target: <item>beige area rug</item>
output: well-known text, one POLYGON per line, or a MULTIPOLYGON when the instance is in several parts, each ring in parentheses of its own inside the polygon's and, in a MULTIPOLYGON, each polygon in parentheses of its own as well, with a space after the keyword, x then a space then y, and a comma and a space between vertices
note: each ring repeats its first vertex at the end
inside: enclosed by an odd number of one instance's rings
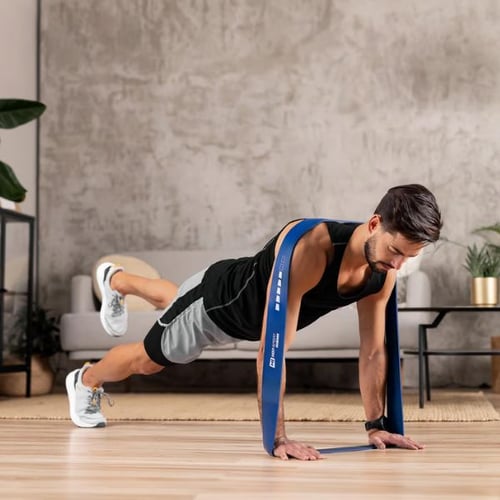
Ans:
MULTIPOLYGON (((113 396, 114 405, 109 407, 103 399, 104 412, 108 420, 128 420, 173 421, 183 420, 216 421, 247 421, 258 420, 256 396, 252 394, 174 394, 121 393, 113 396)), ((434 390, 432 402, 427 402, 424 409, 419 409, 417 394, 404 395, 405 420, 409 422, 428 421, 464 422, 471 421, 493 421, 500 420, 500 416, 482 392, 457 392, 434 390)), ((330 394, 291 394, 286 396, 286 416, 288 421, 332 421, 343 422, 364 420, 364 414, 359 394, 347 393, 332 393, 330 394)), ((66 397, 63 393, 29 398, 10 398, 0 399, 0 419, 34 419, 65 420, 69 419, 66 397)))

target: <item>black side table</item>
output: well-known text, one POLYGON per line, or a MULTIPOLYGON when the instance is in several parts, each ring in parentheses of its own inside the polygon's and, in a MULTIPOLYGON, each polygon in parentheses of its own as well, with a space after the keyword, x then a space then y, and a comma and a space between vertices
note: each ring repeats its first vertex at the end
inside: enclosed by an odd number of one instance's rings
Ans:
POLYGON ((467 350, 445 349, 428 349, 427 330, 437 328, 446 315, 449 313, 473 312, 471 313, 500 312, 500 306, 479 306, 465 305, 463 306, 444 306, 422 307, 405 307, 399 308, 399 313, 410 312, 435 312, 436 316, 432 323, 419 325, 418 336, 418 350, 403 350, 404 354, 418 354, 419 389, 419 407, 424 408, 424 386, 425 384, 427 395, 427 400, 431 401, 431 389, 428 357, 432 355, 461 356, 496 355, 500 355, 500 350, 484 349, 467 350))
POLYGON ((0 208, 0 373, 11 372, 26 372, 26 397, 29 397, 31 393, 31 371, 32 337, 32 317, 34 289, 34 244, 35 218, 15 211, 0 208), (13 365, 4 365, 4 301, 7 295, 21 294, 26 296, 27 307, 26 310, 26 338, 27 338, 24 362, 13 365), (29 233, 28 252, 28 267, 27 288, 26 292, 16 292, 10 291, 5 288, 5 270, 8 263, 6 260, 6 249, 7 225, 12 223, 17 224, 27 224, 29 233))

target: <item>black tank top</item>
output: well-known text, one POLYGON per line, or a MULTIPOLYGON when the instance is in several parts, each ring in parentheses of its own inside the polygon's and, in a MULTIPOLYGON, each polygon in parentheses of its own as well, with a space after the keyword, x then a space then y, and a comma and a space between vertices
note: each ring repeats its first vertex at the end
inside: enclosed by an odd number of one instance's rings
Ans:
MULTIPOLYGON (((275 244, 281 231, 254 256, 220 261, 208 268, 201 284, 205 308, 210 318, 225 332, 236 339, 253 340, 260 340, 268 284, 274 261, 275 244)), ((348 242, 359 223, 341 223, 330 221, 326 222, 332 244, 335 248, 333 259, 328 264, 319 283, 302 297, 298 326, 298 331, 329 312, 357 301, 366 296, 380 291, 385 282, 386 273, 373 272, 365 284, 356 292, 348 296, 342 295, 338 292, 337 285, 340 265, 348 242)))

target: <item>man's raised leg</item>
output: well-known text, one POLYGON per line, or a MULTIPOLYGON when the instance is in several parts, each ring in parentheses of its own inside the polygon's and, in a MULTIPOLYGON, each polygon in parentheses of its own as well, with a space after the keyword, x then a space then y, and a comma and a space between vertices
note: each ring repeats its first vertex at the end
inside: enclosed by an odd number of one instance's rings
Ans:
POLYGON ((124 296, 129 294, 139 296, 159 309, 164 309, 168 307, 177 294, 178 286, 169 280, 163 279, 152 279, 128 273, 124 270, 113 274, 111 281, 111 288, 117 291, 124 296))
POLYGON ((122 336, 126 332, 128 324, 128 313, 125 300, 125 296, 129 294, 141 297, 159 309, 165 309, 172 301, 177 294, 178 286, 166 279, 151 279, 125 272, 123 268, 107 261, 98 266, 96 273, 96 278, 101 294, 101 302, 100 317, 103 327, 108 334, 115 337, 122 336))

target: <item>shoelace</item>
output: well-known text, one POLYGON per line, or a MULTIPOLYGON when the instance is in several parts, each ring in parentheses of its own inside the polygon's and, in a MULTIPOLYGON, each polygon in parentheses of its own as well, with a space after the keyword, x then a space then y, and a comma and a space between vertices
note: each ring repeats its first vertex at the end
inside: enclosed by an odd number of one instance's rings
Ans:
POLYGON ((124 310, 124 298, 121 294, 117 293, 114 293, 110 305, 111 310, 112 308, 112 316, 119 316, 123 314, 124 310))
POLYGON ((114 405, 114 401, 113 400, 108 393, 104 392, 103 388, 94 388, 91 390, 91 394, 89 394, 88 403, 87 407, 85 411, 88 414, 94 414, 100 412, 101 408, 101 400, 104 395, 110 407, 114 405))

